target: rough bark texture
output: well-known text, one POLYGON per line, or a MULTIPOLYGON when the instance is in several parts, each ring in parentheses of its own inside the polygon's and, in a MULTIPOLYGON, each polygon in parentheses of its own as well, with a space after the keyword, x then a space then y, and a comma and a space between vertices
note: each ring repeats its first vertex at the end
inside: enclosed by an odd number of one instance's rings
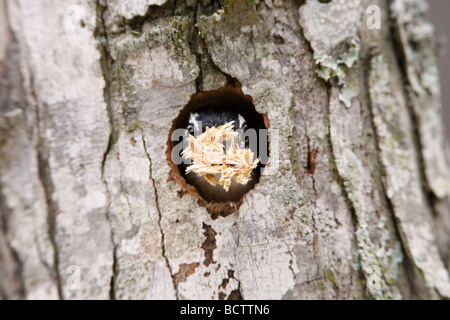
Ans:
POLYGON ((450 173, 440 116, 440 90, 432 38, 432 27, 426 19, 427 3, 423 0, 243 1, 178 0, 18 1, 0 0, 0 298, 89 299, 374 299, 450 298, 449 261, 450 239, 450 173), (193 93, 220 88, 231 77, 241 82, 243 92, 251 96, 258 112, 266 115, 272 129, 279 129, 279 139, 271 142, 271 157, 279 156, 278 169, 260 179, 255 188, 246 194, 240 207, 231 215, 214 217, 171 177, 165 154, 169 128, 193 93), (381 8, 381 29, 368 30, 366 8, 374 3, 381 8), (80 288, 68 285, 72 276, 70 265, 79 268, 80 288))

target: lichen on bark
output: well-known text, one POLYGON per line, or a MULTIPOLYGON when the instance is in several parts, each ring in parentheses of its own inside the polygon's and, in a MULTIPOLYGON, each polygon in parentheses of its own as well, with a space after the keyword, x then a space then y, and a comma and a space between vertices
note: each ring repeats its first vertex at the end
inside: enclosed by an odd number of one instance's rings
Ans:
POLYGON ((1 275, 17 271, 14 280, 0 280, 0 296, 97 299, 337 299, 370 298, 380 299, 449 297, 448 274, 442 261, 448 254, 449 235, 436 221, 447 214, 448 189, 441 127, 434 127, 439 114, 439 92, 430 26, 424 18, 426 8, 422 0, 395 0, 389 8, 384 1, 376 1, 382 9, 382 25, 392 24, 395 38, 390 29, 367 30, 363 12, 369 0, 297 1, 198 1, 150 0, 128 1, 60 2, 56 1, 10 2, 0 1, 0 8, 6 7, 7 22, 0 20, 0 79, 11 73, 11 90, 0 90, 0 102, 6 101, 7 107, 0 106, 0 222, 0 264, 6 261, 9 268, 0 269, 1 275), (231 204, 226 214, 212 214, 203 201, 185 190, 175 179, 166 155, 170 127, 195 92, 220 89, 226 83, 250 96, 257 112, 263 115, 269 131, 270 158, 257 185, 238 203, 231 204), (80 267, 80 290, 68 287, 70 265, 80 267))

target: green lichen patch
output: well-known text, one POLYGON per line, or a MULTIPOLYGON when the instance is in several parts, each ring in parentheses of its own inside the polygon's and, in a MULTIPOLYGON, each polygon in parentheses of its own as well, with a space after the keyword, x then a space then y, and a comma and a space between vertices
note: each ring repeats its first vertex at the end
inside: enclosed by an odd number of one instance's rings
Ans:
POLYGON ((398 266, 403 260, 400 242, 390 250, 388 244, 391 238, 388 230, 384 229, 385 218, 383 216, 379 221, 383 226, 384 235, 381 239, 381 243, 377 245, 372 242, 366 221, 362 220, 358 225, 356 233, 359 259, 358 258, 359 268, 366 274, 366 287, 371 297, 375 299, 401 299, 400 293, 397 287, 398 266))
POLYGON ((340 90, 339 98, 347 108, 351 107, 351 99, 357 95, 358 91, 356 84, 351 81, 347 74, 349 70, 358 59, 360 50, 360 43, 357 33, 357 29, 360 23, 361 13, 360 1, 356 0, 352 1, 346 1, 341 0, 328 3, 322 3, 315 1, 308 1, 300 10, 301 17, 300 21, 304 29, 305 36, 310 43, 314 53, 314 58, 317 65, 316 74, 327 82, 335 78, 340 90))
POLYGON ((357 60, 359 55, 360 47, 359 39, 356 37, 347 39, 346 43, 348 44, 348 51, 344 51, 336 56, 331 56, 322 51, 314 52, 314 58, 317 65, 316 74, 326 81, 330 81, 330 79, 335 78, 338 86, 340 87, 339 96, 340 101, 342 101, 347 108, 351 108, 351 99, 358 94, 358 86, 349 74, 351 68, 357 60))

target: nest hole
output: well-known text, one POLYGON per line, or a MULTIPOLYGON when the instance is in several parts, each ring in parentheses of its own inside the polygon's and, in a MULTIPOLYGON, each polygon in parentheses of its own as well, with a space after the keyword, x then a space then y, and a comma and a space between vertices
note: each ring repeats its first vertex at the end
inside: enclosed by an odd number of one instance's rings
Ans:
MULTIPOLYGON (((250 95, 246 95, 242 92, 240 83, 234 79, 229 79, 224 86, 216 90, 198 92, 193 95, 187 104, 173 121, 169 133, 167 143, 166 156, 168 164, 171 169, 169 179, 177 183, 181 186, 180 197, 187 193, 198 198, 198 204, 207 209, 213 219, 215 219, 220 216, 226 216, 236 211, 242 203, 243 196, 255 186, 259 181, 261 172, 268 160, 269 148, 268 138, 266 131, 261 131, 258 129, 269 129, 269 124, 267 116, 257 112, 250 95), (214 194, 209 193, 193 185, 186 176, 184 164, 176 164, 172 159, 172 152, 174 148, 182 140, 172 141, 172 133, 177 129, 185 129, 188 124, 190 114, 199 110, 210 107, 216 108, 238 113, 246 120, 248 128, 254 128, 258 134, 258 150, 255 155, 261 159, 257 167, 252 171, 252 178, 243 189, 241 193, 223 197, 218 192, 214 194)), ((220 185, 214 188, 223 188, 220 185)))

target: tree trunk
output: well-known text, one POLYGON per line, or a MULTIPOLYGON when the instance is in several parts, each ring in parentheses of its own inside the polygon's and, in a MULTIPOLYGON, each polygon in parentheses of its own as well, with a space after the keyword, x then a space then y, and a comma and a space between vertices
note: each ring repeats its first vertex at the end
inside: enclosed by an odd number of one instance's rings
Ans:
POLYGON ((373 299, 450 298, 449 261, 450 239, 450 173, 441 120, 440 89, 430 23, 426 19, 427 3, 423 0, 244 1, 240 0, 38 1, 0 0, 0 299, 373 299), (175 178, 165 154, 172 122, 196 92, 218 89, 231 80, 241 84, 242 93, 250 95, 258 112, 264 115, 278 139, 270 143, 272 174, 265 175, 227 215, 213 215, 203 200, 186 192, 175 178))

